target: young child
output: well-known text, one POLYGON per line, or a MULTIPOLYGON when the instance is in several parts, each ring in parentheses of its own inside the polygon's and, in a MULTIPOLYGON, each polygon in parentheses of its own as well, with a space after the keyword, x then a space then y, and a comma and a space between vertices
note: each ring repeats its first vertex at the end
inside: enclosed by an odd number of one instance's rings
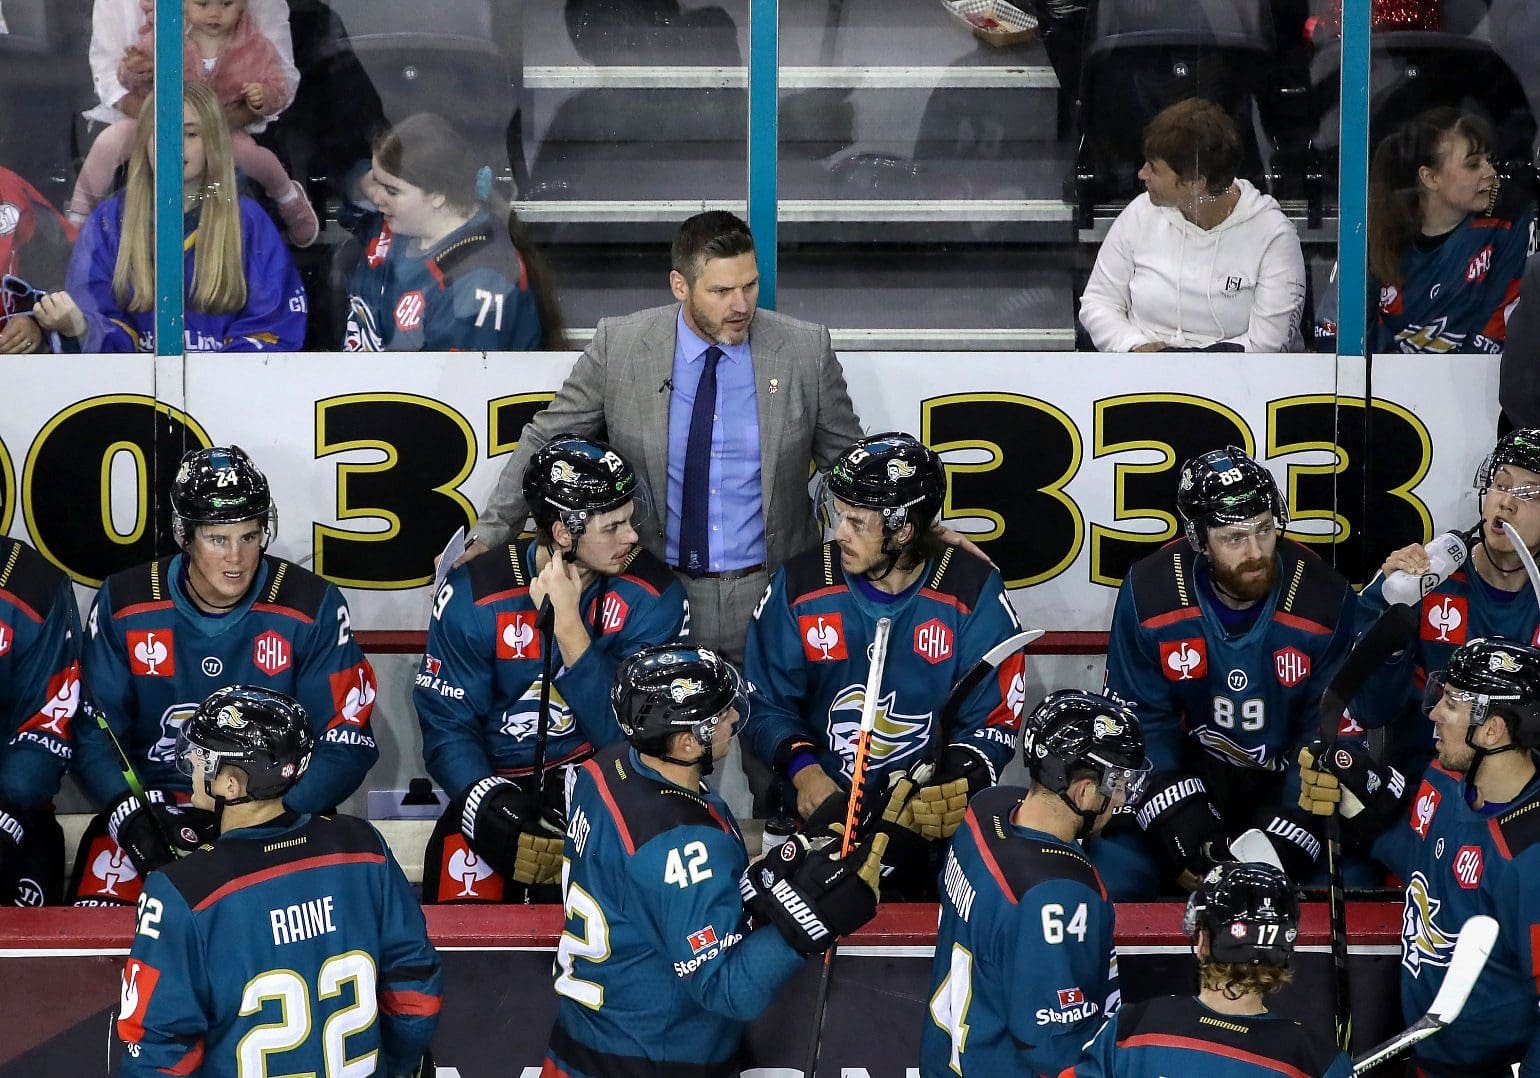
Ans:
MULTIPOLYGON (((237 167, 256 181, 277 205, 289 239, 297 247, 308 247, 318 236, 319 222, 302 187, 290 178, 276 155, 256 143, 244 128, 280 112, 291 100, 276 47, 259 30, 247 11, 246 0, 185 0, 184 79, 211 87, 223 108, 231 130, 232 149, 237 167)), ((109 190, 114 172, 127 158, 137 127, 137 119, 124 119, 103 130, 86 157, 68 209, 71 222, 82 223, 109 190)), ((145 94, 152 88, 154 40, 153 0, 139 0, 146 19, 137 43, 126 51, 119 72, 120 82, 133 94, 145 94)))

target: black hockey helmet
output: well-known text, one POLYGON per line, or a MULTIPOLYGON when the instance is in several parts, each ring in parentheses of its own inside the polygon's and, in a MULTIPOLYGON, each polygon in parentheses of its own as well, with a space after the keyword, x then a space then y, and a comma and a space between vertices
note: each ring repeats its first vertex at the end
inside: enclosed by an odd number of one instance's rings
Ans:
POLYGON ((1471 703, 1470 724, 1465 738, 1469 744, 1475 728, 1494 714, 1504 717, 1515 747, 1540 749, 1540 648, 1494 637, 1473 639, 1455 649, 1445 669, 1429 675, 1424 692, 1424 712, 1431 712, 1447 687, 1471 703))
MULTIPOLYGON (((710 746, 717 724, 729 709, 737 710, 736 732, 748 719, 749 707, 744 683, 737 669, 717 652, 705 647, 676 644, 649 646, 625 659, 618 669, 610 695, 618 723, 632 746, 651 755, 663 756, 672 733, 690 731, 703 746, 710 746)), ((701 764, 709 772, 709 756, 701 764)))
POLYGON ((247 796, 225 801, 224 805, 280 798, 298 782, 310 763, 315 741, 308 716, 298 701, 282 692, 255 686, 228 686, 215 690, 183 723, 177 736, 176 757, 178 769, 193 780, 211 781, 223 766, 236 767, 246 774, 247 796))
POLYGON ((1195 943, 1199 928, 1207 929, 1211 961, 1239 964, 1266 964, 1286 968, 1290 965, 1299 926, 1299 904, 1291 882, 1281 870, 1269 864, 1224 862, 1211 869, 1189 897, 1183 919, 1183 932, 1195 943))
POLYGON ((268 480, 239 446, 193 450, 183 456, 172 484, 171 499, 174 538, 180 548, 189 542, 197 526, 230 524, 259 519, 270 536, 276 531, 275 513, 268 480))
POLYGON ((1540 474, 1540 428, 1519 428, 1504 434, 1478 468, 1474 480, 1475 488, 1482 497, 1490 487, 1496 472, 1505 465, 1513 465, 1540 474))
POLYGON ((1022 746, 1024 761, 1033 782, 1063 796, 1079 771, 1095 774, 1100 791, 1109 798, 1121 790, 1127 803, 1135 802, 1149 775, 1151 765, 1145 754, 1145 742, 1139 721, 1128 707, 1109 696, 1080 690, 1064 689, 1049 693, 1028 716, 1023 728, 1022 746))
POLYGON ((1194 549, 1201 552, 1205 549, 1208 529, 1216 525, 1239 523, 1265 512, 1271 512, 1280 530, 1286 527, 1288 520, 1287 507, 1275 478, 1270 471, 1238 447, 1231 445, 1224 449, 1207 452, 1186 462, 1180 472, 1176 503, 1189 541, 1194 549))
POLYGON ((926 531, 941 511, 947 489, 945 469, 938 454, 913 436, 900 432, 887 432, 861 438, 843 452, 830 467, 826 482, 827 493, 850 505, 881 512, 884 536, 894 535, 908 523, 915 524, 917 534, 926 531))
POLYGON ((616 509, 637 498, 644 488, 635 469, 607 443, 573 434, 557 434, 534 454, 523 476, 522 487, 526 502, 537 525, 544 529, 558 519, 567 527, 575 540, 583 534, 590 518, 616 509))

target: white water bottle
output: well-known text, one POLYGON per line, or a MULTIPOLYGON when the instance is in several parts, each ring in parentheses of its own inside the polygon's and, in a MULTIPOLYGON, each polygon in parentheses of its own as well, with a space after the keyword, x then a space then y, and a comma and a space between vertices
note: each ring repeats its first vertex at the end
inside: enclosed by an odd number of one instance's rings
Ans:
POLYGON ((1438 536, 1424 547, 1430 565, 1426 572, 1419 574, 1398 570, 1386 574, 1382 586, 1382 594, 1388 604, 1415 605, 1430 591, 1445 580, 1468 559, 1468 550, 1463 537, 1453 532, 1447 532, 1438 536))

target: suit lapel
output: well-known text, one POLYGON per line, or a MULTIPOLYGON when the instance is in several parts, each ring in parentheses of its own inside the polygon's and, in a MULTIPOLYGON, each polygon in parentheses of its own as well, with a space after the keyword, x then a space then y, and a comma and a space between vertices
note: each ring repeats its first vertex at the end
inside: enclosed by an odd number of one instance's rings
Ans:
POLYGON ((656 389, 671 379, 676 345, 677 306, 665 308, 660 317, 646 330, 637 353, 637 367, 633 384, 636 390, 645 456, 644 468, 654 497, 660 503, 667 493, 669 446, 669 404, 672 393, 656 389))
POLYGON ((760 326, 751 331, 750 341, 759 427, 762 506, 771 506, 785 426, 786 405, 792 395, 790 381, 791 368, 782 351, 783 338, 767 323, 760 319, 760 326), (770 392, 772 380, 778 388, 776 392, 770 392))

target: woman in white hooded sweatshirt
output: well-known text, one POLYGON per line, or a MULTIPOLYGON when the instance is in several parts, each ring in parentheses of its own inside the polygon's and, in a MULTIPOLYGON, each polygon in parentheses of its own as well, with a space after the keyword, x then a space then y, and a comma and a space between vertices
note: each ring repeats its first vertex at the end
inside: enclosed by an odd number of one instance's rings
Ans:
POLYGON ((1081 300, 1080 319, 1099 352, 1179 350, 1238 351, 1275 353, 1305 350, 1299 326, 1305 293, 1305 268, 1297 233, 1274 199, 1234 175, 1240 155, 1238 134, 1230 117, 1214 103, 1189 98, 1167 108, 1151 120, 1144 133, 1145 162, 1139 174, 1147 190, 1127 206, 1110 227, 1081 300))

